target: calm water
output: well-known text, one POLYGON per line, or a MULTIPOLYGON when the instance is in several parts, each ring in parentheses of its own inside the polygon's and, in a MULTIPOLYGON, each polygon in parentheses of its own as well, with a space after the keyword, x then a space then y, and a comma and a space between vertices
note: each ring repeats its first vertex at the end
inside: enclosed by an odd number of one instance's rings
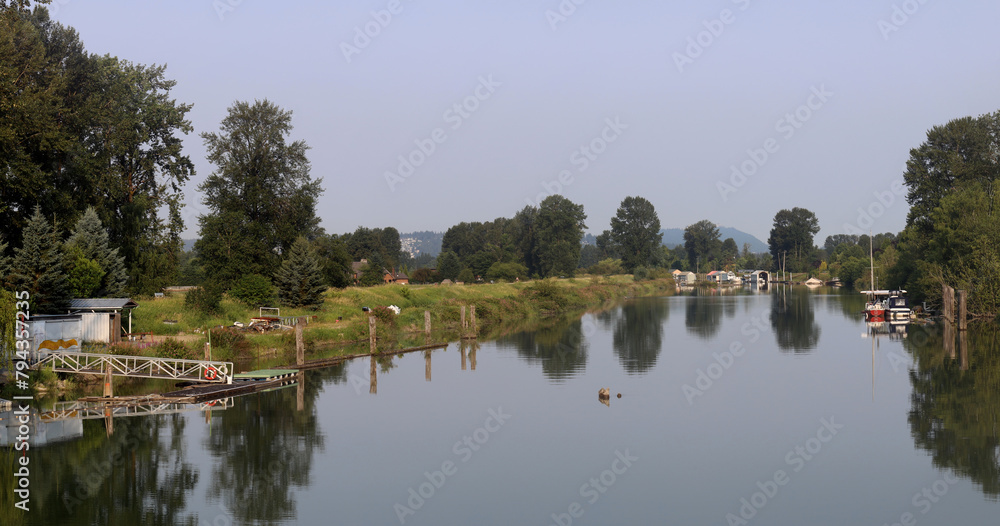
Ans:
POLYGON ((857 314, 863 308, 859 296, 803 289, 756 294, 684 296, 637 299, 606 312, 463 349, 453 343, 448 349, 381 360, 356 360, 340 367, 306 373, 304 385, 235 399, 229 409, 167 416, 119 418, 109 439, 102 420, 82 421, 82 436, 33 450, 33 524, 530 524, 545 525, 662 524, 871 525, 894 524, 995 524, 1000 510, 1000 347, 996 328, 972 330, 963 345, 944 345, 954 334, 935 325, 909 325, 905 339, 898 328, 868 327, 857 314), (597 398, 602 386, 613 393, 607 405, 597 398))

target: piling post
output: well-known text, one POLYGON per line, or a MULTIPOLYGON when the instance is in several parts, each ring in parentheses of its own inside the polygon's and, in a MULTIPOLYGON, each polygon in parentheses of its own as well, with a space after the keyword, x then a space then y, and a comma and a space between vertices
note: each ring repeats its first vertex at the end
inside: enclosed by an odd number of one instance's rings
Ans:
POLYGON ((424 310, 424 329, 425 335, 430 336, 431 332, 431 315, 429 310, 424 310))
POLYGON ((370 334, 369 336, 370 348, 370 352, 374 354, 376 351, 376 320, 374 316, 369 316, 369 330, 370 334))
POLYGON ((460 306, 460 317, 462 336, 464 337, 465 333, 467 329, 466 310, 466 306, 460 306))
POLYGON ((954 289, 947 285, 942 285, 942 314, 944 318, 950 322, 954 322, 954 312, 955 308, 954 299, 954 289))
POLYGON ((299 317, 295 326, 296 356, 296 365, 304 365, 304 334, 303 319, 299 317))
POLYGON ((958 305, 957 322, 959 331, 965 331, 967 328, 967 291, 963 290, 956 291, 958 305))
POLYGON ((477 333, 476 308, 475 305, 470 306, 471 330, 471 338, 477 338, 478 334, 477 333))
POLYGON ((108 364, 107 369, 105 375, 105 380, 103 394, 104 398, 113 398, 112 371, 110 364, 108 364))
POLYGON ((211 359, 211 344, 208 342, 205 343, 204 352, 204 357, 205 361, 210 361, 211 359))

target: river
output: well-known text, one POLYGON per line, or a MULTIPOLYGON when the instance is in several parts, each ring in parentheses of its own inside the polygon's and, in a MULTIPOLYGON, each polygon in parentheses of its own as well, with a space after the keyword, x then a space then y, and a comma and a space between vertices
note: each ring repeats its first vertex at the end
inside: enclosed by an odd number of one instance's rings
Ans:
POLYGON ((453 525, 753 524, 772 525, 995 524, 1000 509, 1000 329, 975 324, 961 340, 940 324, 867 325, 860 315, 863 299, 855 293, 799 287, 766 292, 721 294, 713 292, 631 300, 612 309, 491 341, 374 360, 360 359, 332 368, 306 372, 301 385, 233 399, 223 410, 116 418, 110 436, 102 419, 82 420, 79 433, 32 449, 31 513, 2 511, 3 524, 238 524, 453 525), (604 386, 611 391, 607 401, 597 395, 604 386))

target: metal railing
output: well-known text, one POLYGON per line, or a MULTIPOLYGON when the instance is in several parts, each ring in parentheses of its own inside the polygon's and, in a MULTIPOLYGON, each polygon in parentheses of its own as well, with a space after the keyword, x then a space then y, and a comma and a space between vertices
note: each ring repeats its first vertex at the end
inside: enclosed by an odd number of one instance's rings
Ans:
POLYGON ((50 364, 54 371, 84 374, 105 374, 109 371, 114 376, 180 380, 198 382, 231 384, 234 367, 230 362, 162 358, 83 353, 66 351, 57 351, 43 354, 32 368, 37 369, 50 364))

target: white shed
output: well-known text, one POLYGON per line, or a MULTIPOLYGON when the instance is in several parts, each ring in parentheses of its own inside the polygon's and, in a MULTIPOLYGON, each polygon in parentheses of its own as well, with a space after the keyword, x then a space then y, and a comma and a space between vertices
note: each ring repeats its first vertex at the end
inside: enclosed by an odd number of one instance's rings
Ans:
POLYGON ((123 315, 126 310, 128 315, 125 333, 131 333, 131 311, 138 307, 137 303, 127 298, 93 298, 89 299, 71 299, 69 304, 71 313, 82 315, 82 340, 106 343, 116 343, 122 341, 123 329, 123 315))

